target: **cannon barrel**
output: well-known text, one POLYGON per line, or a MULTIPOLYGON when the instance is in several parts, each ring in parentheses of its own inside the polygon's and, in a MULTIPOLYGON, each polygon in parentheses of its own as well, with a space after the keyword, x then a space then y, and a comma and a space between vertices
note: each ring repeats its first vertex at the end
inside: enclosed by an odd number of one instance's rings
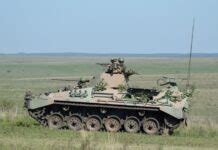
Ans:
POLYGON ((81 81, 89 82, 91 80, 96 78, 93 76, 88 76, 90 77, 78 78, 53 78, 50 80, 63 81, 72 81, 76 82, 81 81))
POLYGON ((106 67, 111 64, 107 63, 95 63, 98 65, 106 67))

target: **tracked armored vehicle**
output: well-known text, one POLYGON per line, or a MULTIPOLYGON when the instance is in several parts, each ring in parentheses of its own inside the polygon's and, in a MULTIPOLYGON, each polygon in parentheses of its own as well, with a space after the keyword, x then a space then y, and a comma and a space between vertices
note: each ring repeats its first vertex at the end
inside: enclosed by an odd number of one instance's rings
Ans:
POLYGON ((110 64, 99 64, 108 68, 100 76, 98 82, 92 87, 85 84, 88 80, 80 79, 78 85, 71 89, 69 88, 65 88, 56 92, 51 92, 35 96, 30 92, 27 92, 25 96, 25 106, 29 113, 29 115, 43 125, 53 129, 59 129, 65 127, 74 130, 81 130, 96 131, 105 130, 111 132, 125 131, 130 133, 143 132, 147 134, 162 134, 164 129, 168 129, 171 133, 175 129, 182 123, 186 121, 186 112, 188 109, 188 97, 187 93, 181 92, 178 88, 175 79, 164 77, 158 80, 158 84, 162 89, 135 88, 128 85, 129 77, 136 73, 131 70, 127 70, 123 59, 112 59, 110 64))

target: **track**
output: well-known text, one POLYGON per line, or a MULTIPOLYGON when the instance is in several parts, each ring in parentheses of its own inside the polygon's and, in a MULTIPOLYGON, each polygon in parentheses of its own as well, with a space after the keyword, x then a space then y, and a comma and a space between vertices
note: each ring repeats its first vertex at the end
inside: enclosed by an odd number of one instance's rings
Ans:
POLYGON ((38 121, 41 125, 46 126, 52 129, 68 128, 75 131, 81 130, 96 131, 103 131, 114 132, 125 131, 131 133, 135 133, 140 132, 145 133, 151 135, 158 134, 162 134, 165 128, 169 130, 171 134, 174 129, 180 125, 181 121, 166 115, 164 115, 160 112, 156 110, 150 111, 152 110, 144 110, 121 108, 120 109, 114 108, 108 108, 101 106, 90 107, 79 105, 75 105, 53 104, 53 105, 45 107, 32 110, 29 109, 28 111, 31 117, 38 121))

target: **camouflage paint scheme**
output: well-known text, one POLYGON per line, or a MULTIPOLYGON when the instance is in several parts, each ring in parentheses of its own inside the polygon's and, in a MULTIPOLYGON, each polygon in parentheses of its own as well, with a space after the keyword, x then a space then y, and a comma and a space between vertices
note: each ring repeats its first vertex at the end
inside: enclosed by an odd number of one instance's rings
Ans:
POLYGON ((60 128, 65 124, 59 121, 64 121, 67 125, 71 117, 71 124, 68 128, 75 130, 80 129, 78 125, 73 126, 73 122, 78 124, 78 120, 84 120, 82 126, 86 126, 89 130, 99 130, 98 126, 92 129, 91 123, 97 120, 93 120, 93 117, 103 123, 108 131, 118 131, 118 126, 116 130, 109 127, 114 121, 119 125, 119 130, 123 124, 125 129, 128 132, 138 132, 142 126, 143 130, 148 134, 154 134, 161 133, 162 129, 167 127, 171 132, 187 119, 185 114, 188 109, 188 96, 179 90, 175 81, 175 79, 164 77, 158 80, 158 84, 161 86, 168 86, 162 89, 151 89, 133 88, 128 85, 128 77, 136 72, 126 70, 123 59, 112 59, 110 64, 106 64, 107 70, 100 75, 100 80, 98 86, 101 85, 100 87, 89 87, 84 84, 88 80, 79 80, 77 88, 60 90, 57 92, 46 93, 38 96, 33 96, 29 91, 25 97, 25 106, 28 110, 31 116, 42 124, 54 128, 60 128), (109 110, 118 111, 113 115, 109 115, 109 110), (123 115, 119 117, 119 114, 121 110, 123 115), (135 112, 131 116, 131 110, 135 112), (146 118, 152 118, 146 122, 146 118), (128 112, 125 117, 125 111, 129 111, 128 112), (110 120, 111 116, 116 116, 111 118, 115 120, 110 120), (130 117, 132 122, 127 119, 130 117), (130 129, 131 126, 137 126, 130 129), (123 86, 123 90, 119 88, 123 86), (82 113, 80 109, 84 109, 82 113), (83 112, 86 112, 83 117, 83 112), (155 127, 154 123, 158 124, 155 127), (118 119, 120 123, 116 122, 118 119), (90 114, 96 114, 94 115, 88 115, 90 114), (108 119, 110 121, 104 121, 108 119))
MULTIPOLYGON (((183 109, 188 109, 188 103, 187 98, 185 98, 177 102, 173 102, 168 99, 164 98, 159 100, 156 102, 148 102, 146 103, 142 102, 134 103, 138 101, 137 100, 133 98, 133 100, 125 99, 126 98, 121 98, 119 102, 113 101, 113 98, 105 98, 104 93, 102 93, 102 97, 105 99, 108 99, 108 101, 111 102, 106 104, 128 105, 136 106, 149 107, 156 107, 160 109, 162 111, 178 119, 182 119, 183 117, 183 109), (124 101, 121 104, 120 101, 124 101)), ((98 92, 98 94, 93 93, 93 88, 86 88, 84 89, 80 89, 82 93, 86 93, 83 91, 87 91, 88 95, 86 97, 78 96, 79 97, 74 96, 72 97, 70 93, 72 92, 70 91, 64 92, 60 91, 56 93, 53 93, 48 96, 42 95, 33 99, 28 102, 28 109, 34 109, 45 106, 53 104, 55 100, 63 101, 78 102, 84 102, 88 104, 91 103, 106 103, 106 102, 102 100, 95 97, 95 96, 100 94, 98 92)), ((124 93, 121 94, 124 95, 124 93)))

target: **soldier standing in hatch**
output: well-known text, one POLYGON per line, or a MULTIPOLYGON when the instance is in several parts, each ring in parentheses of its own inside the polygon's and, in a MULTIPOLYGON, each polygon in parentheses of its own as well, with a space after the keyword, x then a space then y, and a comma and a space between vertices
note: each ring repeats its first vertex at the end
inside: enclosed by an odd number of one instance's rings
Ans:
POLYGON ((116 72, 117 66, 117 62, 116 61, 118 60, 114 59, 111 59, 111 64, 108 65, 108 69, 107 72, 111 74, 112 76, 114 72, 115 74, 116 72))
POLYGON ((124 61, 122 58, 119 58, 118 61, 119 62, 118 71, 120 73, 124 73, 125 72, 125 68, 124 61))
POLYGON ((111 74, 111 75, 116 74, 124 73, 125 71, 125 69, 124 60, 120 58, 118 59, 111 59, 111 64, 108 65, 108 69, 107 72, 111 74))
POLYGON ((165 83, 167 84, 164 84, 168 86, 160 92, 157 96, 153 96, 153 100, 158 100, 162 98, 166 98, 164 97, 170 98, 171 101, 175 101, 180 100, 182 99, 182 95, 183 93, 179 91, 178 87, 172 83, 165 83))

